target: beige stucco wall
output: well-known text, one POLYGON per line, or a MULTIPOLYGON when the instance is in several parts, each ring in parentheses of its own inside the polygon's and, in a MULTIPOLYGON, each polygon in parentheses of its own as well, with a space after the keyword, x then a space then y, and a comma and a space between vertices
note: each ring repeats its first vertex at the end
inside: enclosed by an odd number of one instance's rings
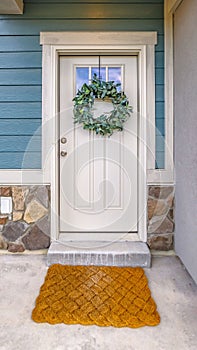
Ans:
POLYGON ((174 64, 175 104, 174 116, 175 118, 175 157, 176 179, 176 201, 175 220, 176 224, 175 245, 176 251, 195 280, 197 281, 197 193, 197 0, 183 0, 174 15, 174 64))

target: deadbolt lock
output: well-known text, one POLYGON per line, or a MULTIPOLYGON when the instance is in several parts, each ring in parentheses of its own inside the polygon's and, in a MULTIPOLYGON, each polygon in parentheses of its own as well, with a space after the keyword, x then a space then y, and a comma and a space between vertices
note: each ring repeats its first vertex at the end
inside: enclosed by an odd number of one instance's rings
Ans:
POLYGON ((61 143, 64 144, 67 142, 67 139, 64 137, 61 138, 61 143))

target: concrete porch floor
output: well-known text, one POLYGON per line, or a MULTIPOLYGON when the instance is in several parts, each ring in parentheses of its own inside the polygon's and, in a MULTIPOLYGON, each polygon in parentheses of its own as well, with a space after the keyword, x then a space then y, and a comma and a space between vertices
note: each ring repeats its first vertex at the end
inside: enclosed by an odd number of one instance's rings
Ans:
POLYGON ((145 327, 137 329, 123 328, 102 328, 95 326, 81 326, 79 325, 67 326, 63 324, 58 325, 38 324, 34 323, 31 319, 31 312, 34 306, 34 303, 44 279, 47 270, 46 261, 46 256, 42 255, 0 255, 0 350, 112 350, 197 350, 197 287, 180 262, 179 259, 173 256, 161 257, 154 257, 152 263, 152 269, 145 269, 152 295, 156 301, 161 318, 161 322, 159 326, 155 327, 145 327))

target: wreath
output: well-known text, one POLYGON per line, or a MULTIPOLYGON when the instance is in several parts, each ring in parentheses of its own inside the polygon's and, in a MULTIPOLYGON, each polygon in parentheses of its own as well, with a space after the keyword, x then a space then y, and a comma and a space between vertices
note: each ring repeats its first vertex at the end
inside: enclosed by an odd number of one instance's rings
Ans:
POLYGON ((74 102, 74 123, 82 124, 84 129, 96 132, 96 134, 111 136, 114 131, 123 131, 123 125, 127 120, 129 118, 133 108, 129 106, 129 102, 127 97, 123 91, 118 91, 118 87, 122 84, 111 81, 105 82, 98 78, 95 73, 90 85, 88 85, 85 82, 79 91, 77 93, 73 100, 74 102), (96 117, 94 115, 94 111, 93 107, 95 99, 99 99, 105 101, 111 101, 113 109, 109 112, 103 112, 100 116, 96 117))

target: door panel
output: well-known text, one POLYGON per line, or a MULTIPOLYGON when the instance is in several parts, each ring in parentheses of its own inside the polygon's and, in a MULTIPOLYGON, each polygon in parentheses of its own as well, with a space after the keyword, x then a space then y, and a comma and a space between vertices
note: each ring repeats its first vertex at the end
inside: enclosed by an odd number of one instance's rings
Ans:
POLYGON ((63 136, 67 142, 63 144, 60 141, 60 152, 67 152, 67 156, 60 156, 60 232, 136 232, 138 219, 137 206, 138 202, 137 155, 137 130, 138 126, 137 119, 137 56, 131 56, 106 56, 101 58, 101 70, 103 79, 113 79, 120 80, 124 90, 129 98, 130 104, 134 107, 134 112, 125 124, 124 132, 115 132, 110 138, 101 136, 84 130, 81 126, 73 124, 73 104, 72 100, 76 93, 76 89, 80 88, 83 82, 91 79, 94 72, 98 73, 98 57, 93 56, 75 57, 61 56, 60 61, 60 140, 63 136))

